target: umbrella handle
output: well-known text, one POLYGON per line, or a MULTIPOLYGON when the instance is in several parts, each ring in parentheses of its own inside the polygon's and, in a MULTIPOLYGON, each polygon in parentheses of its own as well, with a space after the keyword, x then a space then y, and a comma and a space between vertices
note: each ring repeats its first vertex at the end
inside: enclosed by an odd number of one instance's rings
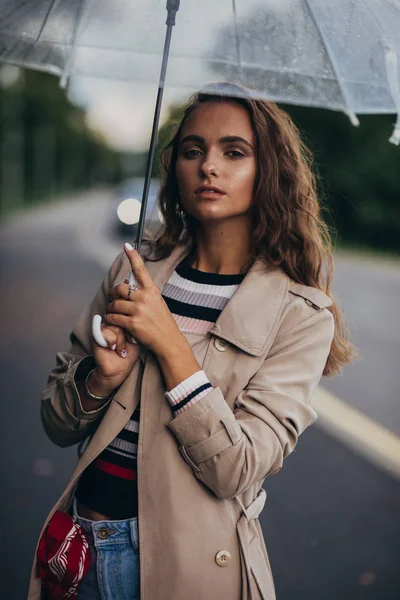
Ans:
MULTIPOLYGON (((101 330, 102 318, 99 314, 95 314, 92 320, 92 333, 93 337, 97 344, 107 349, 108 345, 102 334, 101 330)), ((131 336, 131 342, 137 344, 137 341, 131 336)))
POLYGON ((95 314, 93 318, 92 323, 92 334, 94 339, 97 344, 103 347, 108 347, 108 345, 103 336, 101 332, 101 328, 102 318, 99 314, 95 314))
MULTIPOLYGON (((102 334, 101 330, 102 318, 99 314, 95 314, 92 320, 92 333, 94 340, 95 338, 96 343, 103 347, 108 347, 108 345, 102 334)), ((136 285, 136 281, 132 269, 129 274, 129 285, 136 285)), ((131 336, 131 342, 137 344, 137 341, 131 336)))

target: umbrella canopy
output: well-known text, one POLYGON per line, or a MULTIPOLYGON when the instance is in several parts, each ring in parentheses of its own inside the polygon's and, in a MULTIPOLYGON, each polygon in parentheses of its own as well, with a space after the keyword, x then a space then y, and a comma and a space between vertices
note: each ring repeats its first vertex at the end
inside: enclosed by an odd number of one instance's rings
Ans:
MULTIPOLYGON (((256 95, 280 102, 339 110, 348 114, 353 124, 357 124, 357 113, 400 113, 400 0, 273 0, 182 0, 172 38, 168 68, 168 85, 192 92, 215 80, 236 83, 252 88, 256 95)), ((165 32, 165 0, 0 0, 0 60, 57 74, 64 86, 70 77, 87 76, 158 83, 165 32)), ((390 141, 400 144, 400 122, 390 141)))

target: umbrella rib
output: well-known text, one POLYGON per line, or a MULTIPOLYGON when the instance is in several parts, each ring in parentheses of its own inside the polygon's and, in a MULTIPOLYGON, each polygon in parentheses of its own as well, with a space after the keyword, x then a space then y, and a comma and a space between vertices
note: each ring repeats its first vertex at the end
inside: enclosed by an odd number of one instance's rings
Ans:
POLYGON ((346 107, 345 111, 353 125, 359 125, 359 121, 357 117, 351 108, 348 99, 347 92, 342 82, 336 62, 324 37, 321 30, 318 22, 315 16, 313 9, 310 4, 308 0, 304 0, 306 6, 311 17, 313 21, 322 43, 325 49, 331 65, 333 71, 335 75, 346 107))
POLYGON ((236 54, 237 52, 237 63, 240 68, 242 68, 242 62, 240 46, 239 31, 238 23, 237 18, 236 4, 236 0, 232 0, 232 6, 234 18, 235 28, 236 54))
POLYGON ((39 41, 41 36, 48 21, 50 14, 52 11, 54 7, 59 1, 60 0, 52 0, 50 5, 47 11, 39 31, 34 42, 34 46, 36 46, 39 41))
POLYGON ((63 71, 60 81, 60 87, 65 88, 67 84, 69 77, 71 69, 72 63, 74 59, 78 39, 82 24, 84 20, 84 16, 89 13, 89 6, 92 0, 82 0, 79 6, 77 13, 76 25, 73 34, 70 53, 68 57, 67 62, 63 71))
MULTIPOLYGON (((397 146, 400 146, 400 85, 398 73, 398 56, 391 40, 380 39, 381 42, 384 48, 386 69, 387 76, 389 87, 395 107, 397 115, 396 121, 392 135, 389 139, 389 141, 397 146)), ((367 7, 371 15, 375 21, 383 36, 385 32, 378 17, 371 7, 368 0, 363 0, 364 5, 367 7)))

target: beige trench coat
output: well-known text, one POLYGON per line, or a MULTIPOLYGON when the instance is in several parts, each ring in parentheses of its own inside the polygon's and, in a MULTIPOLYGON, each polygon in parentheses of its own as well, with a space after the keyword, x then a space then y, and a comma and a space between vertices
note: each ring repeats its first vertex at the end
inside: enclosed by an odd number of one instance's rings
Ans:
MULTIPOLYGON (((280 470, 284 459, 295 447, 298 437, 317 418, 309 400, 320 379, 332 342, 334 326, 332 314, 326 309, 332 301, 316 289, 293 283, 280 269, 268 268, 257 259, 208 334, 185 334, 196 358, 214 387, 208 395, 174 419, 165 395, 165 383, 155 355, 144 347, 132 371, 109 405, 88 414, 82 410, 74 380, 74 373, 81 358, 90 353, 91 316, 104 313, 108 290, 121 281, 130 269, 123 253, 116 259, 91 305, 82 315, 71 337, 73 344, 69 352, 57 354, 57 365, 50 374, 41 405, 42 421, 49 439, 63 447, 78 443, 92 434, 64 492, 46 519, 44 527, 55 510, 69 511, 78 479, 83 471, 115 437, 127 422, 140 399, 141 417, 138 452, 139 526, 141 573, 141 600, 275 600, 275 593, 271 570, 258 518, 265 502, 264 479, 280 470)), ((145 265, 160 291, 188 250, 186 246, 176 246, 170 257, 145 265)), ((34 561, 28 599, 41 599, 41 586, 34 561)))

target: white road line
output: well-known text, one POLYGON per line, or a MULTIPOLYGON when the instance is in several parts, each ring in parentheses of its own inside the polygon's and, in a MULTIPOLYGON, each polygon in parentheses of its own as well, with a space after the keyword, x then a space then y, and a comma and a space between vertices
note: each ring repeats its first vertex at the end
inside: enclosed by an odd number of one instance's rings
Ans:
POLYGON ((379 467, 384 469, 396 477, 400 479, 400 438, 383 426, 377 423, 330 392, 319 386, 314 394, 312 403, 318 415, 317 423, 326 431, 364 457, 379 467))

